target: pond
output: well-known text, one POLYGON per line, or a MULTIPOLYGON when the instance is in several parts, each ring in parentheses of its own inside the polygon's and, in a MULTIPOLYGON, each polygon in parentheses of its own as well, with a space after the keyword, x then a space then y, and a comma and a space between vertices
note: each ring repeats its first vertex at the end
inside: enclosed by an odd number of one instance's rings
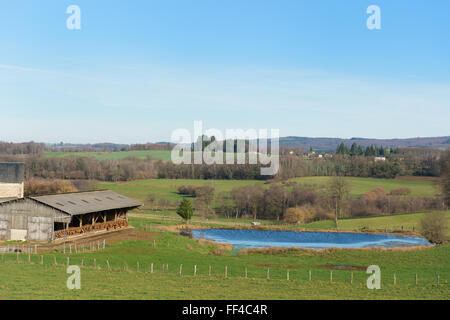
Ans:
POLYGON ((344 248, 355 248, 384 247, 388 248, 423 245, 431 245, 426 239, 417 237, 409 237, 396 235, 384 234, 355 233, 343 232, 321 232, 303 231, 305 232, 289 231, 257 230, 239 229, 202 229, 200 230, 192 230, 192 234, 194 238, 201 238, 234 245, 235 249, 250 248, 277 247, 297 247, 318 249, 331 247, 344 248))

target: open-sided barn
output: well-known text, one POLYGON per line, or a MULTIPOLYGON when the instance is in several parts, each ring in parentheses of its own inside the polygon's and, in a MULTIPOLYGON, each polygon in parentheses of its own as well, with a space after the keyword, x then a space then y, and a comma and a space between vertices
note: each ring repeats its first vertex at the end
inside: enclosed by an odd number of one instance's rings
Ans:
POLYGON ((100 229, 117 229, 128 225, 127 212, 142 205, 140 202, 108 190, 37 196, 23 198, 23 180, 20 176, 20 170, 16 171, 18 164, 2 164, 1 168, 6 168, 0 176, 0 194, 8 195, 0 198, 0 240, 15 240, 50 241, 60 237, 83 233, 100 229), (15 190, 18 188, 12 188, 11 183, 22 184, 22 190, 15 190), (19 178, 10 175, 17 175, 19 171, 19 178))

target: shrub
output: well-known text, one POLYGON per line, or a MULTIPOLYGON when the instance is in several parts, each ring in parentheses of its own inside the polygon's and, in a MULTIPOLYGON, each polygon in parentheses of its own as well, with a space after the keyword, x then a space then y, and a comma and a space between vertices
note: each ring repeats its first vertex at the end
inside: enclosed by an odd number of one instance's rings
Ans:
POLYGON ((293 208, 288 208, 285 213, 284 216, 284 221, 291 224, 303 224, 311 221, 312 220, 312 216, 308 208, 302 207, 297 207, 293 208))
POLYGON ((375 200, 383 198, 387 197, 386 196, 386 192, 384 188, 380 188, 380 187, 373 190, 362 195, 361 196, 360 198, 366 200, 375 200))
POLYGON ((61 180, 54 180, 34 179, 30 179, 25 182, 24 189, 25 196, 36 196, 52 194, 56 194, 74 192, 78 191, 76 187, 69 181, 61 180))
POLYGON ((420 230, 422 235, 427 238, 430 242, 434 243, 439 244, 443 243, 446 239, 448 224, 446 214, 443 212, 430 212, 425 214, 425 216, 421 219, 420 224, 420 230))
POLYGON ((411 189, 406 187, 402 187, 402 188, 393 189, 389 194, 389 195, 394 196, 405 196, 410 194, 411 193, 411 189))

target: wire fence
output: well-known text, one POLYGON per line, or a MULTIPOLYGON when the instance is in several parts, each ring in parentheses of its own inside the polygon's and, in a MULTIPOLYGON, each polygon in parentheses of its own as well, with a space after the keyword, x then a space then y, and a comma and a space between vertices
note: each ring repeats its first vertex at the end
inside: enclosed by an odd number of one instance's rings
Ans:
MULTIPOLYGON (((42 265, 59 267, 63 266, 76 265, 82 268, 107 272, 123 272, 150 275, 168 275, 184 277, 194 277, 221 279, 233 278, 240 279, 287 281, 319 281, 328 283, 365 284, 369 275, 365 271, 341 270, 330 270, 325 268, 313 269, 290 269, 248 266, 211 265, 199 264, 185 264, 153 263, 136 261, 132 263, 125 261, 112 260, 108 258, 100 259, 78 255, 72 256, 68 254, 64 256, 44 254, 43 255, 21 252, 1 253, 1 262, 5 264, 14 264, 42 265)), ((381 274, 382 282, 394 285, 425 285, 448 286, 448 280, 438 273, 406 273, 386 272, 381 274)))

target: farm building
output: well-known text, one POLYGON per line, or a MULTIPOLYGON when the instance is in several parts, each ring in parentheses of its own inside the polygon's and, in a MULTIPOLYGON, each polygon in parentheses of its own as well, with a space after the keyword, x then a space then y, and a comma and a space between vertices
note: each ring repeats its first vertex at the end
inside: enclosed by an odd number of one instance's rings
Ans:
POLYGON ((16 171, 12 169, 16 164, 2 164, 1 168, 9 168, 0 175, 0 195, 7 195, 7 197, 0 197, 0 240, 16 240, 49 241, 62 237, 102 229, 110 230, 127 226, 127 211, 142 206, 139 202, 108 190, 60 194, 29 197, 23 197, 23 169, 22 176, 22 189, 16 192, 6 192, 7 188, 11 189, 10 182, 16 171))

